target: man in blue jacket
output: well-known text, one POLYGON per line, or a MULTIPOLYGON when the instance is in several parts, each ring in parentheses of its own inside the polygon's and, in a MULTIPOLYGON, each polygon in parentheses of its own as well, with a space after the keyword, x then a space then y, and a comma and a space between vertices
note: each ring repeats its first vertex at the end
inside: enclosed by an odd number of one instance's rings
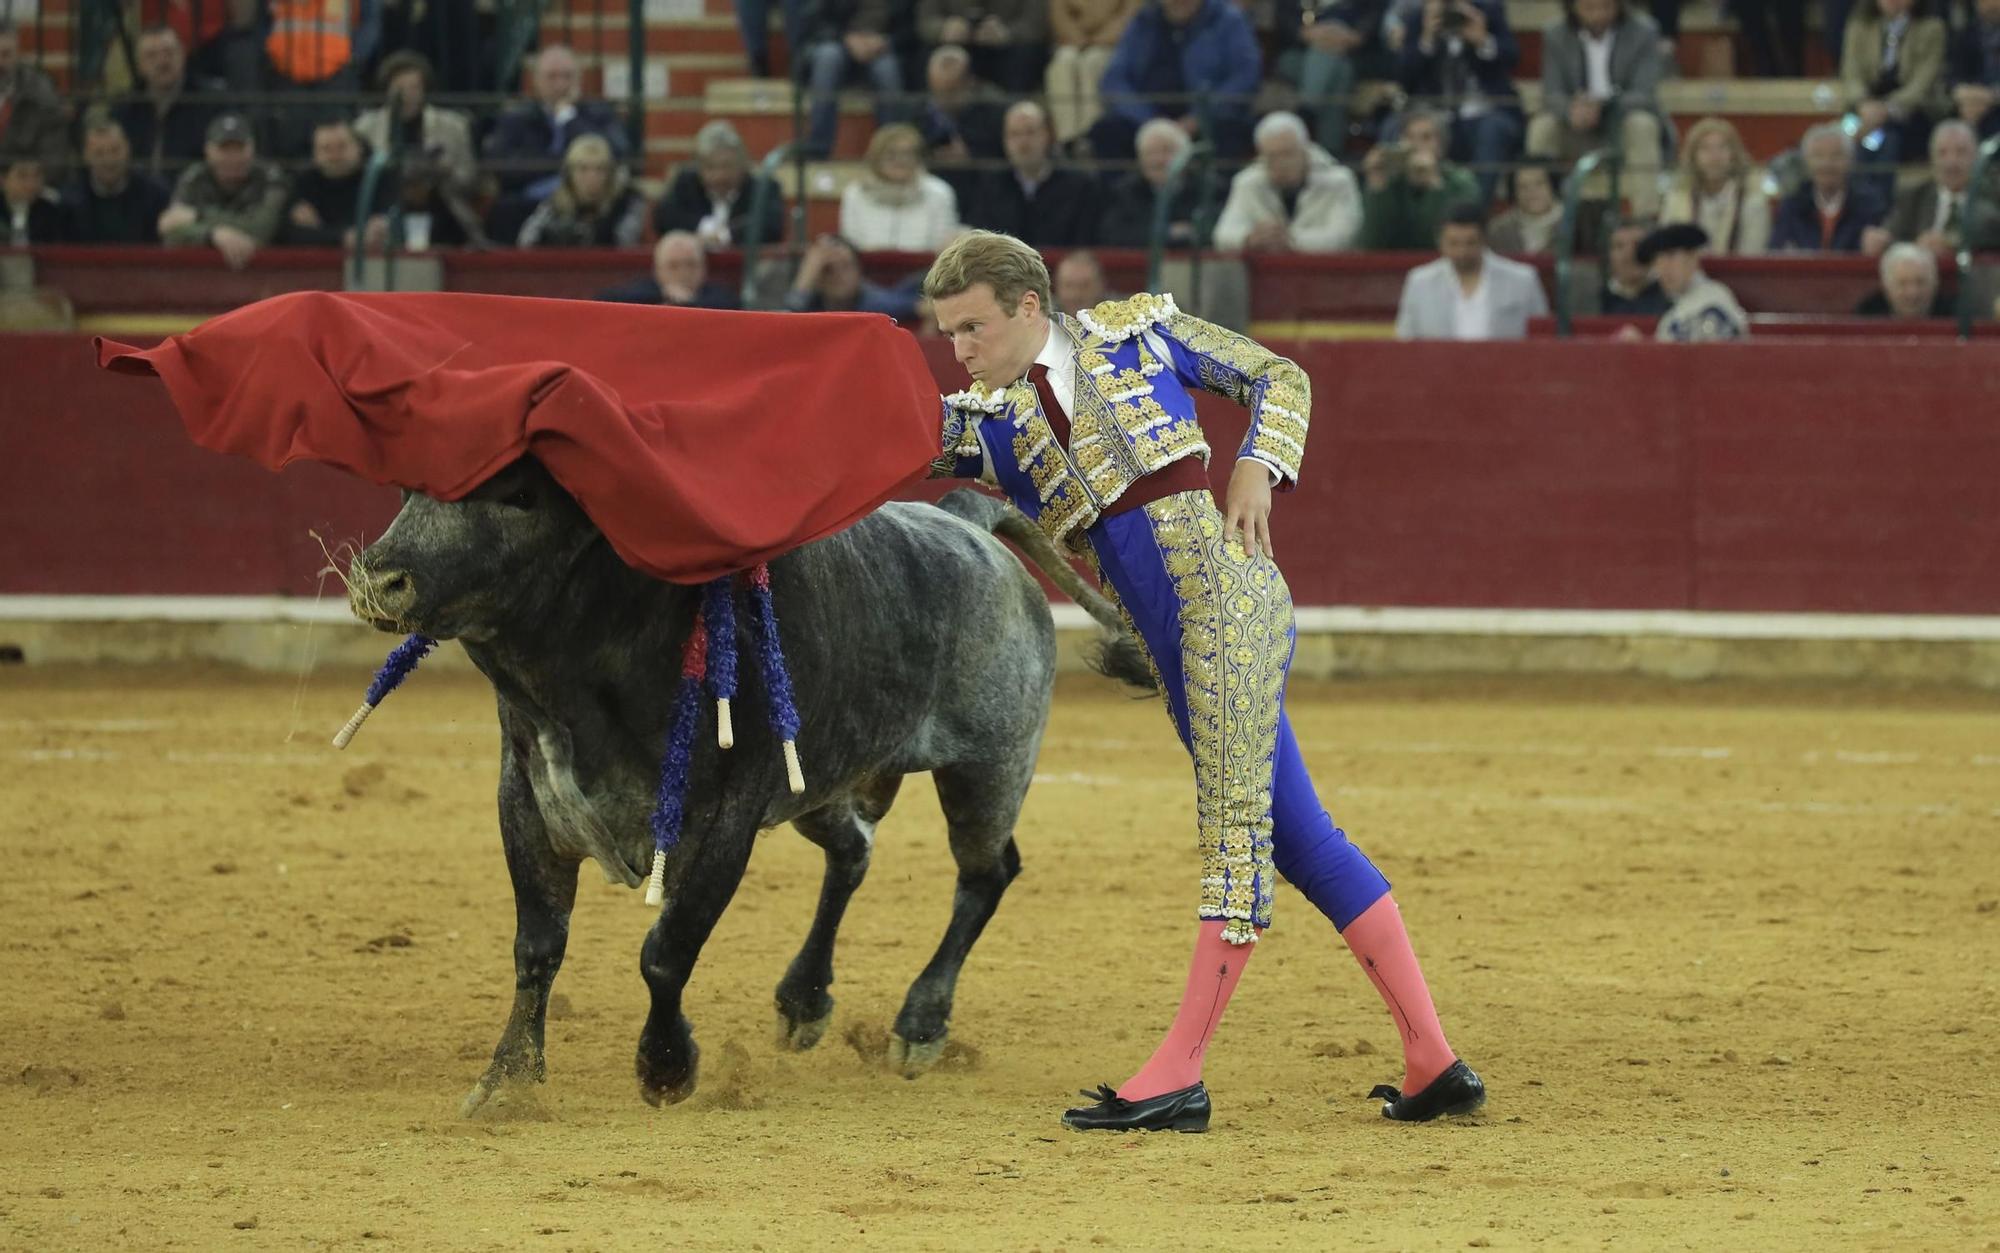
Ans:
POLYGON ((1448 114, 1451 120, 1447 152, 1448 159, 1470 165, 1479 184, 1482 202, 1490 203, 1502 170, 1518 156, 1525 126, 1511 77, 1519 59, 1518 43, 1508 23, 1505 6, 1497 0, 1428 0, 1419 11, 1419 27, 1404 33, 1399 78, 1406 93, 1448 114))
POLYGON ((1254 99, 1262 81, 1261 51, 1248 20, 1231 0, 1148 0, 1125 26, 1099 88, 1106 115, 1090 130, 1090 147, 1099 159, 1132 159, 1137 129, 1153 117, 1167 117, 1192 136, 1209 140, 1223 157, 1244 157, 1250 154, 1254 99))

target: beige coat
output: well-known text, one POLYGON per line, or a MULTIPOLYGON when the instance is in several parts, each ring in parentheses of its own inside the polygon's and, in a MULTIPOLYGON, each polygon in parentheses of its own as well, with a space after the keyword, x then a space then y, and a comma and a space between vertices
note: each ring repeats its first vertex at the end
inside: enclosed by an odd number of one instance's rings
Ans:
POLYGON ((1706 255, 1760 256, 1768 252, 1772 223, 1772 207, 1761 186, 1762 172, 1755 170, 1741 182, 1734 221, 1725 228, 1719 223, 1701 220, 1695 209, 1692 189, 1677 180, 1667 195, 1660 216, 1661 224, 1690 223, 1702 226, 1710 232, 1712 241, 1706 255))
MULTIPOLYGON (((1951 108, 1945 80, 1947 32, 1944 20, 1933 16, 1912 19, 1898 54, 1900 86, 1883 101, 1900 114, 1918 113, 1933 118, 1947 116, 1951 108)), ((1882 69, 1882 23, 1857 17, 1846 26, 1840 65, 1844 101, 1850 109, 1870 97, 1870 88, 1882 69)))
POLYGON ((1139 0, 1048 0, 1051 41, 1056 46, 1110 46, 1116 43, 1126 24, 1139 6, 1139 0))
MULTIPOLYGON (((424 148, 435 156, 444 172, 450 190, 461 195, 473 195, 478 188, 479 174, 472 142, 470 121, 463 113, 426 104, 423 116, 424 148)), ((354 123, 356 131, 373 151, 383 151, 388 145, 388 109, 383 107, 364 112, 354 123)))

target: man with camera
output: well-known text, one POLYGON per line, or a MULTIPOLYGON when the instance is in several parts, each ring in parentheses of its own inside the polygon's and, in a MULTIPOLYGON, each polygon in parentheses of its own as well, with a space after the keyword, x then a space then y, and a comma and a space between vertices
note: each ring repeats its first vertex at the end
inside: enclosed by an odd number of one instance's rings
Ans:
POLYGON ((1416 31, 1403 30, 1399 79, 1405 93, 1442 113, 1449 125, 1447 153, 1456 160, 1471 163, 1482 201, 1490 201, 1503 168, 1518 153, 1524 126, 1511 78, 1520 55, 1501 0, 1423 0, 1416 31))
POLYGON ((1482 205, 1476 181, 1467 170, 1444 159, 1445 117, 1433 109, 1413 108, 1405 118, 1400 140, 1373 148, 1364 159, 1363 223, 1360 246, 1369 250, 1424 250, 1434 245, 1440 226, 1449 211, 1459 205, 1482 205))

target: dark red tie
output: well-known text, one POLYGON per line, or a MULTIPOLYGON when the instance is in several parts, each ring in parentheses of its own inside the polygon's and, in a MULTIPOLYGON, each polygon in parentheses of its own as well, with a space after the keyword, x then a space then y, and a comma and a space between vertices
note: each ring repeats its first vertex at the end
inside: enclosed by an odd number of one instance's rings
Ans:
POLYGON ((1065 448, 1069 446, 1071 430, 1068 414, 1059 403, 1048 380, 1048 366, 1038 363, 1031 366, 1028 376, 1040 399, 1041 408, 1053 431, 1058 442, 1065 448))

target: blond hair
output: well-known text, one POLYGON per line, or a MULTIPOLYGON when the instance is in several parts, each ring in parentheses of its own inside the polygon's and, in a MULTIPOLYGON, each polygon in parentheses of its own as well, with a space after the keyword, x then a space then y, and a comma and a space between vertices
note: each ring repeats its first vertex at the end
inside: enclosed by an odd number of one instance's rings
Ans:
POLYGON ((1723 135, 1732 153, 1730 180, 1739 183, 1747 182, 1754 168, 1754 162, 1736 128, 1726 119, 1711 116, 1703 118, 1691 127, 1682 143, 1675 185, 1692 193, 1699 188, 1700 182, 1696 162, 1697 151, 1702 141, 1710 135, 1723 135))
POLYGON ((985 230, 970 230, 961 235, 941 251, 926 274, 922 288, 923 295, 932 301, 960 294, 981 283, 989 284, 1000 306, 1011 313, 1029 291, 1036 293, 1044 310, 1052 308, 1051 279, 1045 261, 1036 250, 1015 237, 985 230))
POLYGON ((886 159, 889 149, 899 144, 909 144, 914 150, 921 175, 923 166, 925 145, 922 133, 914 126, 903 122, 881 127, 875 131, 865 151, 864 160, 869 171, 879 177, 881 164, 886 159))
POLYGON ((602 213, 616 205, 625 191, 628 177, 623 167, 617 163, 614 151, 608 141, 600 135, 587 133, 574 138, 565 150, 558 187, 550 197, 557 211, 571 216, 602 213), (594 204, 586 204, 578 193, 573 180, 574 166, 587 161, 593 161, 610 166, 602 198, 594 204))

